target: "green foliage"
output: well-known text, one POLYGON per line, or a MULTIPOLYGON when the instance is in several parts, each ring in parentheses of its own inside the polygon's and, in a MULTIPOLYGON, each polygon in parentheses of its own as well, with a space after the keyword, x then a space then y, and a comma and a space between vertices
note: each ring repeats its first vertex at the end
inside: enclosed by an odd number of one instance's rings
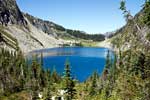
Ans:
POLYGON ((150 1, 148 0, 146 0, 144 7, 144 13, 142 19, 143 23, 147 25, 148 26, 150 26, 150 1))
MULTIPOLYGON (((54 80, 52 75, 50 74, 50 70, 44 70, 41 65, 43 64, 38 63, 38 59, 35 57, 32 61, 31 66, 28 61, 28 60, 25 59, 21 52, 11 52, 4 50, 6 49, 0 48, 0 97, 4 96, 8 96, 14 93, 20 92, 23 91, 29 91, 28 94, 30 94, 33 99, 37 99, 40 92, 44 92, 46 88, 46 90, 45 97, 50 98, 52 93, 51 92, 53 85, 53 81, 51 80, 54 80)), ((39 58, 42 59, 44 58, 39 58)), ((59 81, 61 80, 56 80, 59 81)), ((56 81, 55 82, 56 84, 56 81)))
POLYGON ((2 90, 1 93, 6 95, 13 92, 22 90, 23 88, 24 90, 25 81, 24 83, 25 79, 26 75, 27 75, 25 71, 23 70, 26 70, 25 59, 19 55, 21 55, 21 53, 18 53, 18 54, 6 51, 5 50, 1 48, 0 51, 0 63, 1 61, 0 70, 1 68, 0 75, 0 79, 1 79, 0 83, 1 85, 0 90, 2 90), (14 67, 15 66, 17 67, 14 67))
MULTIPOLYGON (((119 51, 114 59, 114 61, 112 64, 112 60, 111 60, 109 55, 107 55, 106 63, 105 68, 101 77, 101 81, 98 81, 101 87, 100 90, 100 92, 96 91, 97 95, 93 96, 88 96, 88 99, 91 100, 138 100, 149 100, 150 98, 150 72, 150 54, 149 49, 147 50, 144 49, 146 48, 150 48, 147 46, 141 46, 137 40, 131 40, 132 43, 129 44, 134 45, 133 49, 132 47, 125 51, 121 51, 120 48, 123 44, 122 41, 128 42, 131 39, 129 39, 132 35, 133 34, 129 34, 128 38, 127 39, 126 33, 132 33, 136 33, 138 28, 137 27, 138 25, 135 19, 134 21, 133 19, 134 23, 128 23, 130 26, 129 27, 125 27, 126 32, 123 34, 120 35, 119 40, 118 39, 114 39, 113 44, 114 42, 119 50, 119 51), (136 30, 134 30, 130 32, 130 28, 134 28, 136 25, 136 30), (125 40, 122 40, 122 37, 125 37, 125 40), (132 25, 129 24, 134 24, 132 25)), ((144 24, 145 26, 145 23, 148 27, 149 25, 150 18, 149 20, 150 12, 150 1, 148 0, 146 0, 146 2, 142 11, 144 12, 144 15, 142 15, 144 24)), ((124 16, 128 19, 128 18, 130 15, 129 11, 126 10, 125 0, 122 0, 120 4, 121 5, 120 8, 123 12, 124 16)), ((147 34, 148 36, 146 36, 149 41, 149 35, 150 34, 147 34)), ((136 36, 135 34, 132 36, 136 36)))
POLYGON ((64 31, 67 30, 63 27, 59 25, 54 24, 56 25, 54 27, 57 29, 55 30, 64 31))
POLYGON ((90 78, 84 83, 76 83, 72 78, 70 66, 69 62, 66 62, 65 68, 65 72, 62 80, 58 74, 57 74, 55 69, 52 73, 50 70, 44 70, 36 57, 35 57, 32 62, 30 66, 25 58, 23 57, 21 52, 13 53, 14 52, 9 52, 1 48, 0 53, 0 99, 7 98, 15 99, 20 98, 19 99, 24 97, 20 96, 22 97, 17 97, 18 95, 13 93, 21 93, 21 91, 30 91, 25 95, 29 95, 34 99, 39 99, 38 95, 39 93, 43 93, 44 99, 49 100, 54 95, 56 95, 56 91, 60 88, 61 83, 60 82, 63 84, 61 88, 62 89, 66 91, 65 96, 66 100, 72 100, 76 98, 78 99, 87 100, 98 100, 100 97, 101 99, 102 100, 149 100, 150 98, 150 76, 150 52, 148 51, 143 52, 139 50, 131 49, 127 51, 123 52, 121 52, 122 56, 122 57, 118 59, 116 55, 113 61, 110 56, 110 52, 109 51, 107 55, 106 66, 107 66, 104 70, 104 72, 107 68, 106 78, 105 80, 103 79, 104 73, 103 74, 100 78, 97 72, 94 72, 90 78), (75 95, 78 94, 78 96, 75 95))
POLYGON ((74 89, 75 85, 75 82, 72 78, 71 74, 70 65, 68 61, 67 60, 65 67, 64 80, 64 85, 63 89, 66 91, 65 98, 67 100, 71 100, 75 97, 76 91, 75 87, 74 89))
POLYGON ((105 39, 105 36, 101 34, 92 34, 94 35, 90 34, 87 34, 81 31, 73 30, 69 30, 69 28, 66 32, 71 35, 77 38, 81 39, 90 40, 97 41, 101 41, 105 39))
POLYGON ((122 0, 120 3, 120 8, 122 11, 126 11, 126 7, 125 4, 126 4, 124 0, 122 0))
POLYGON ((110 69, 111 65, 111 60, 110 55, 110 51, 108 50, 106 58, 106 62, 105 67, 106 69, 110 69))
POLYGON ((129 17, 131 17, 131 16, 130 12, 126 9, 126 4, 125 0, 121 0, 120 5, 120 10, 122 10, 125 18, 126 18, 126 21, 129 21, 129 17))
POLYGON ((91 79, 91 84, 89 92, 90 95, 92 96, 97 94, 97 84, 98 76, 99 76, 97 72, 95 71, 92 76, 91 79))
POLYGON ((51 74, 52 78, 52 82, 55 83, 59 83, 61 79, 61 78, 56 71, 55 66, 52 72, 52 76, 51 74))
POLYGON ((122 54, 123 58, 114 60, 114 63, 110 69, 110 73, 108 73, 108 75, 107 80, 104 80, 103 82, 104 84, 102 89, 100 93, 100 98, 102 98, 102 100, 149 100, 150 96, 148 92, 150 92, 149 82, 150 82, 149 77, 148 77, 150 74, 148 74, 150 71, 149 72, 150 64, 150 57, 148 52, 142 53, 144 52, 134 50, 129 50, 123 53, 122 54), (122 64, 118 64, 118 60, 122 62, 122 64), (145 56, 145 53, 147 54, 145 56), (121 69, 120 67, 121 65, 121 69), (113 69, 115 70, 112 70, 113 69))

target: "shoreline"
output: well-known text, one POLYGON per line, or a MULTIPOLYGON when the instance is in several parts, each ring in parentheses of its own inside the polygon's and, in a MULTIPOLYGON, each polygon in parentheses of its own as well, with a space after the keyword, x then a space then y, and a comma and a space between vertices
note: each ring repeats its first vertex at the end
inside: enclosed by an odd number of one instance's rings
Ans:
POLYGON ((55 55, 55 53, 52 52, 49 52, 47 51, 48 49, 55 49, 55 48, 71 48, 72 47, 72 48, 75 48, 76 47, 76 48, 105 48, 110 50, 114 52, 114 49, 110 47, 107 47, 107 46, 67 46, 67 47, 60 47, 60 46, 56 46, 56 47, 50 47, 50 48, 42 48, 42 49, 36 49, 29 52, 26 52, 24 55, 26 57, 28 56, 28 57, 31 57, 37 55, 38 57, 41 56, 41 52, 43 57, 46 57, 46 56, 52 56, 52 55, 55 55), (45 52, 46 51, 46 52, 45 52))
MULTIPOLYGON (((110 50, 115 52, 116 51, 112 46, 111 41, 110 43, 111 39, 105 39, 104 41, 98 42, 94 45, 92 46, 65 46, 68 47, 86 47, 99 48, 105 48, 110 49, 110 50)), ((55 46, 46 47, 42 48, 35 48, 31 50, 25 51, 22 50, 25 57, 26 56, 27 56, 33 53, 34 55, 37 54, 32 52, 35 52, 40 53, 40 51, 48 49, 58 48, 62 47, 66 47, 64 46, 55 45, 55 46)), ((44 56, 44 55, 43 54, 43 56, 44 56)))
POLYGON ((113 48, 111 43, 111 39, 105 39, 105 40, 98 43, 97 44, 96 46, 101 47, 107 48, 113 50, 115 49, 113 48))

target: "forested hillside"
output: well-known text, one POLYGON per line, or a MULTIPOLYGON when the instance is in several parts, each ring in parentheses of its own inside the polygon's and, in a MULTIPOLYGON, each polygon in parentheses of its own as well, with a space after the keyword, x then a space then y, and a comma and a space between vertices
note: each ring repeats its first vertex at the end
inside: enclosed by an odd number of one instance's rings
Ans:
POLYGON ((67 99, 65 100, 71 100, 75 97, 76 91, 75 86, 75 82, 76 82, 71 76, 70 66, 68 61, 66 61, 66 63, 64 71, 64 77, 58 75, 55 69, 52 70, 50 69, 45 70, 43 67, 43 58, 42 53, 40 58, 37 58, 37 56, 34 56, 31 61, 29 59, 25 59, 25 58, 20 51, 16 52, 11 52, 7 51, 4 49, 0 49, 0 95, 0 100, 21 100, 19 99, 26 100, 41 100, 41 98, 43 98, 42 100, 51 100, 52 96, 56 96, 59 98, 63 97, 67 99), (65 92, 66 95, 63 95, 58 92, 63 90, 68 92, 65 92), (40 98, 39 94, 43 96, 40 98))
POLYGON ((28 17, 27 18, 32 24, 33 25, 39 29, 40 29, 44 32, 49 35, 52 35, 56 37, 56 38, 71 39, 79 40, 80 39, 90 40, 97 41, 103 41, 105 38, 106 37, 102 34, 89 34, 83 31, 78 30, 74 30, 65 28, 62 26, 49 21, 45 21, 41 19, 35 17, 28 14, 24 14, 24 16, 28 17))
POLYGON ((107 60, 104 71, 103 70, 103 74, 100 79, 100 83, 98 80, 96 83, 97 87, 94 89, 98 89, 94 97, 90 98, 90 99, 97 100, 149 100, 150 98, 150 76, 149 78, 150 72, 150 43, 149 39, 150 27, 149 23, 150 21, 150 1, 146 0, 141 11, 134 17, 130 14, 129 10, 127 10, 126 6, 126 2, 123 0, 120 4, 120 8, 123 12, 123 14, 127 22, 127 23, 124 27, 117 31, 117 32, 113 38, 112 36, 112 43, 116 52, 116 56, 114 60, 114 63, 112 63, 111 57, 107 56, 107 59, 109 58, 111 60, 107 60))
MULTIPOLYGON (((111 57, 109 50, 107 54, 105 67, 103 71, 102 75, 99 75, 97 71, 93 72, 93 73, 86 81, 81 83, 73 77, 72 78, 70 65, 69 61, 66 61, 64 72, 64 76, 60 76, 55 69, 44 69, 43 64, 43 54, 40 54, 40 56, 33 56, 32 59, 26 59, 23 55, 17 45, 13 47, 17 49, 16 52, 12 51, 5 50, 4 48, 0 48, 0 100, 51 100, 53 97, 57 100, 118 100, 150 100, 150 0, 146 0, 143 6, 141 11, 136 15, 132 16, 129 11, 126 7, 126 1, 122 0, 120 4, 120 8, 123 12, 127 23, 124 27, 117 31, 113 37, 111 38, 114 51, 114 57, 111 57)), ((7 40, 9 45, 12 46, 17 43, 16 39, 13 39, 13 37, 2 30, 0 30, 4 36, 0 34, 0 38, 3 42, 7 40), (10 39, 14 41, 10 45, 10 39)), ((98 36, 90 36, 86 34, 82 33, 81 37, 80 37, 80 33, 70 30, 66 30, 68 34, 78 38, 79 37, 84 39, 90 39, 95 38, 93 39, 99 40, 98 36)), ((60 25, 59 30, 64 30, 60 25)), ((34 22, 30 23, 34 25, 34 22)), ((40 25, 36 26, 34 27, 39 27, 40 25)), ((45 33, 50 34, 45 31, 45 33)))

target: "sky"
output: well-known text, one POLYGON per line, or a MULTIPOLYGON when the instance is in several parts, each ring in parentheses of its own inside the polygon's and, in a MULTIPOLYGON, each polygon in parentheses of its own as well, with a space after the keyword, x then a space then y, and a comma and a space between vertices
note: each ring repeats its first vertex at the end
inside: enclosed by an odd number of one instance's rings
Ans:
MULTIPOLYGON (((120 0, 16 0, 19 7, 23 12, 28 13, 36 17, 46 20, 51 21, 57 24, 64 26, 65 28, 78 30, 85 31, 85 32, 93 34, 98 33, 102 33, 114 31, 125 25, 125 19, 124 19, 121 11, 119 10, 120 0)), ((133 15, 140 11, 141 7, 144 3, 145 0, 126 0, 127 6, 127 7, 133 15)))

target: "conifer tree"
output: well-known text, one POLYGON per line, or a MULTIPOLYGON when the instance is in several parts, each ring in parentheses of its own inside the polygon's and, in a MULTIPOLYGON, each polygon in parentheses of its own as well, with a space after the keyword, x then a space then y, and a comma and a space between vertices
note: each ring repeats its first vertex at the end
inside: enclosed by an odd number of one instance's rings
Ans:
POLYGON ((36 61, 39 61, 37 60, 37 56, 35 56, 35 57, 32 61, 31 68, 32 72, 31 70, 32 74, 31 75, 32 79, 31 77, 31 84, 30 82, 31 86, 31 91, 32 89, 31 93, 32 91, 32 96, 33 100, 36 99, 34 100, 38 99, 38 93, 40 90, 40 80, 41 68, 40 64, 36 61))
POLYGON ((43 53, 41 53, 40 59, 40 63, 42 67, 44 63, 43 58, 43 53))
POLYGON ((59 83, 61 79, 56 70, 54 66, 51 77, 53 83, 59 83))
POLYGON ((111 65, 110 55, 110 51, 108 50, 106 58, 106 62, 105 67, 106 69, 110 69, 111 65))
POLYGON ((144 7, 144 14, 142 18, 143 23, 149 26, 150 26, 150 0, 146 0, 144 7))
POLYGON ((113 81, 117 80, 116 79, 117 71, 117 65, 116 67, 117 61, 117 55, 115 53, 114 58, 114 59, 112 67, 112 71, 113 81))
POLYGON ((49 69, 47 71, 47 83, 48 81, 47 85, 46 89, 47 87, 46 100, 51 100, 52 92, 51 93, 52 88, 51 75, 51 73, 49 69))
POLYGON ((72 78, 71 75, 70 65, 68 61, 66 61, 65 69, 64 78, 64 90, 66 91, 65 98, 67 100, 71 100, 75 97, 76 91, 74 88, 75 87, 75 83, 72 78))
POLYGON ((98 75, 97 71, 95 71, 92 76, 92 80, 90 88, 90 92, 89 92, 91 96, 96 95, 97 91, 98 93, 97 89, 97 85, 98 75))

